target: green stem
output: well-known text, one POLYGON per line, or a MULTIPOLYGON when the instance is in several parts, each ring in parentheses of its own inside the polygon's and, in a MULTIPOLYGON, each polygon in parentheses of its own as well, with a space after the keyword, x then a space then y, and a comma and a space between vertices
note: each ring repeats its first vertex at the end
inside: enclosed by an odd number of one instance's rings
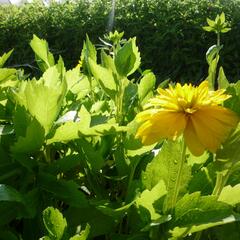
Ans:
POLYGON ((171 203, 171 210, 173 210, 176 204, 178 197, 180 189, 182 173, 183 168, 186 157, 186 145, 184 141, 183 142, 182 151, 182 155, 180 161, 182 162, 180 162, 177 174, 176 183, 174 189, 173 197, 171 203))
POLYGON ((116 97, 116 109, 117 107, 116 112, 117 110, 116 115, 116 122, 120 125, 122 125, 123 107, 123 96, 124 92, 123 85, 123 79, 120 79, 119 82, 118 89, 118 93, 116 97))
POLYGON ((92 77, 90 76, 88 76, 89 83, 90 89, 90 94, 92 102, 94 102, 95 98, 94 95, 92 83, 92 77))
POLYGON ((217 36, 217 46, 220 47, 220 33, 218 31, 217 36))
POLYGON ((217 176, 215 185, 214 189, 212 193, 212 195, 214 195, 218 197, 219 197, 219 194, 220 196, 222 190, 226 184, 230 175, 231 171, 229 169, 227 173, 228 174, 223 175, 223 173, 219 172, 221 173, 217 173, 217 176))

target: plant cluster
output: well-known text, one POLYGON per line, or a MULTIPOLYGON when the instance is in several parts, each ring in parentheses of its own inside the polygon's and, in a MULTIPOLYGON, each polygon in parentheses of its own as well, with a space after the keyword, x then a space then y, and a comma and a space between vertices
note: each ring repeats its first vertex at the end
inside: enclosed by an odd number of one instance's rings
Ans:
MULTIPOLYGON (((2 240, 30 239, 61 240, 84 240, 88 239, 125 240, 190 239, 233 240, 240 239, 239 223, 240 217, 240 186, 239 161, 240 127, 236 127, 228 137, 223 128, 213 128, 214 134, 221 135, 220 129, 224 131, 225 142, 217 150, 206 147, 215 153, 205 151, 201 156, 197 157, 185 147, 184 141, 182 137, 155 142, 145 145, 135 136, 141 124, 136 119, 136 115, 143 110, 155 93, 156 78, 152 71, 140 69, 141 60, 140 53, 136 44, 136 38, 122 39, 123 33, 114 32, 104 37, 102 48, 97 49, 87 37, 84 42, 79 63, 68 71, 61 56, 57 60, 50 50, 47 42, 34 35, 30 45, 35 54, 36 63, 42 73, 40 77, 29 78, 22 69, 2 67, 13 52, 5 53, 0 59, 0 221, 0 235, 2 240)), ((219 54, 222 47, 217 44, 210 48, 207 54, 209 73, 206 80, 210 86, 211 99, 219 104, 225 100, 224 107, 239 114, 240 98, 239 82, 230 85, 225 75, 223 68, 219 66, 219 54), (213 94, 216 85, 219 90, 213 94)), ((170 129, 169 122, 162 125, 161 118, 158 123, 159 127, 170 129)), ((170 81, 166 81, 159 84, 159 89, 164 88, 170 81)), ((217 18, 225 23, 223 14, 217 18)), ((171 90, 176 87, 171 83, 171 90)))
MULTIPOLYGON (((205 24, 206 16, 213 17, 224 10, 233 29, 229 34, 225 35, 223 41, 226 46, 223 50, 221 60, 225 67, 226 72, 231 82, 240 79, 239 68, 239 37, 240 8, 239 0, 224 0, 218 1, 200 0, 163 0, 159 1, 151 0, 122 0, 116 2, 114 21, 114 28, 119 31, 124 31, 126 38, 137 36, 138 44, 142 54, 142 63, 145 69, 152 68, 160 81, 169 78, 176 80, 197 82, 207 74, 207 68, 205 64, 205 53, 209 45, 215 43, 214 34, 207 34, 200 28, 205 24)), ((81 0, 76 2, 66 2, 62 4, 51 3, 47 8, 42 3, 27 4, 19 7, 13 6, 0 6, 0 28, 1 32, 0 41, 0 53, 13 48, 16 50, 8 65, 24 65, 27 72, 32 72, 36 75, 41 73, 35 67, 33 55, 28 47, 29 42, 34 34, 47 40, 54 55, 62 54, 67 68, 74 67, 79 58, 80 52, 87 32, 94 43, 99 44, 100 42, 98 38, 106 33, 111 9, 111 0, 93 1, 81 0)))

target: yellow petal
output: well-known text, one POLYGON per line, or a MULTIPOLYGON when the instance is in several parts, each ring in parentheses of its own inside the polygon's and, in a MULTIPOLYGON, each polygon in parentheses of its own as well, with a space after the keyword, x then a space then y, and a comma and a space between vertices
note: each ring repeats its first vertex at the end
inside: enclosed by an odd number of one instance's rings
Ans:
POLYGON ((156 142, 162 138, 169 138, 173 139, 180 135, 183 131, 186 125, 186 122, 185 115, 181 113, 175 112, 163 111, 159 111, 159 112, 153 115, 139 127, 136 136, 137 137, 142 139, 143 144, 147 145, 152 144, 156 142))
POLYGON ((219 106, 207 106, 192 114, 191 119, 197 136, 202 145, 207 149, 213 152, 217 150, 227 137, 232 128, 236 125, 238 121, 238 117, 234 113, 229 110, 219 106))
POLYGON ((191 119, 190 118, 185 129, 184 134, 184 138, 187 146, 193 155, 198 156, 202 155, 204 152, 205 148, 199 140, 192 123, 191 119))

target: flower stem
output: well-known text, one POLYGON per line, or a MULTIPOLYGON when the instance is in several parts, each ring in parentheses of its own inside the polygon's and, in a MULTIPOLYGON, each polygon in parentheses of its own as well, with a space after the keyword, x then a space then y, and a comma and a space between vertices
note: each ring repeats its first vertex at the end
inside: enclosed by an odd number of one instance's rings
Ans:
POLYGON ((217 176, 215 186, 213 190, 212 195, 214 195, 218 197, 219 197, 219 194, 220 196, 222 190, 227 182, 230 175, 230 172, 232 171, 228 170, 227 174, 224 175, 222 172, 218 173, 217 172, 217 176))
POLYGON ((186 146, 185 141, 183 141, 182 152, 182 153, 179 166, 177 173, 176 183, 175 186, 173 195, 171 203, 171 211, 173 210, 176 204, 178 197, 180 189, 182 173, 183 168, 186 157, 186 146))
POLYGON ((217 35, 217 46, 220 47, 220 32, 218 32, 217 35))

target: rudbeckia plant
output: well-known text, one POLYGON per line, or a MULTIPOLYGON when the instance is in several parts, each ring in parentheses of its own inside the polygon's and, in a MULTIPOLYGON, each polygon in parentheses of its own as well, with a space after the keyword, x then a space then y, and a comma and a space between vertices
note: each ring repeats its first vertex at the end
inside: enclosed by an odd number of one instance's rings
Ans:
POLYGON ((150 100, 145 106, 146 110, 139 113, 136 118, 141 124, 137 132, 136 136, 140 138, 144 144, 149 145, 154 143, 161 139, 175 139, 183 134, 186 145, 194 155, 199 156, 206 150, 208 150, 215 153, 220 146, 228 136, 231 130, 235 128, 238 123, 239 119, 236 113, 220 105, 232 96, 224 94, 225 90, 210 91, 208 87, 208 81, 204 81, 197 87, 193 86, 190 84, 184 84, 182 87, 178 82, 175 87, 170 85, 168 89, 158 89, 158 95, 150 100))
POLYGON ((63 58, 52 55, 46 41, 35 36, 29 44, 35 53, 36 63, 42 73, 40 77, 29 78, 22 70, 3 67, 12 52, 7 53, 0 57, 0 225, 0 239, 7 240, 25 239, 76 240, 225 240, 220 233, 229 236, 234 232, 234 239, 240 239, 239 223, 240 219, 239 205, 240 201, 240 129, 238 125, 240 110, 240 99, 239 82, 232 84, 228 82, 222 67, 218 68, 219 48, 211 48, 207 55, 209 73, 206 80, 197 85, 162 82, 155 91, 157 81, 152 71, 141 69, 141 59, 136 38, 123 39, 123 34, 116 31, 102 39, 103 47, 97 50, 88 36, 84 43, 80 59, 72 69, 66 69, 63 58), (214 90, 218 78, 218 90, 214 90))

